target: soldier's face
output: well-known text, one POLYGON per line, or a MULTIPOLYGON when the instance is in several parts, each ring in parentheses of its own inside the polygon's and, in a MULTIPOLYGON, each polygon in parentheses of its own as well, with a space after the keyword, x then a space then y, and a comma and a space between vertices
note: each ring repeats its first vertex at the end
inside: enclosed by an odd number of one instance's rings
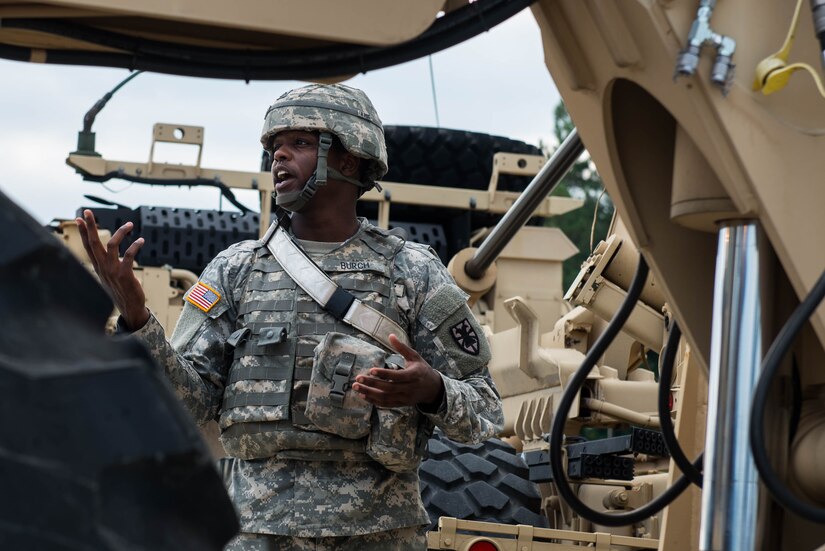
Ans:
POLYGON ((271 169, 275 185, 275 192, 281 193, 300 190, 315 170, 317 162, 318 138, 316 133, 300 130, 288 130, 277 134, 272 143, 273 155, 273 161, 271 169))

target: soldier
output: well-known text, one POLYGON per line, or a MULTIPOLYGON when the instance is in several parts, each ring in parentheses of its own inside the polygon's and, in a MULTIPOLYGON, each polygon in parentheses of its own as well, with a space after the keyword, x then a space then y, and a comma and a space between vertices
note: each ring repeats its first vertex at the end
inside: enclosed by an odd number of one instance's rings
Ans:
POLYGON ((364 92, 347 86, 313 84, 284 93, 267 111, 261 142, 271 153, 279 217, 262 240, 239 242, 218 255, 205 269, 196 285, 186 293, 183 312, 169 343, 159 322, 145 306, 145 296, 130 267, 144 240, 138 238, 119 260, 118 245, 132 229, 131 222, 118 229, 105 248, 98 239, 92 212, 77 220, 87 253, 122 315, 118 325, 144 342, 162 366, 181 400, 200 424, 217 418, 228 459, 224 459, 225 484, 241 519, 242 533, 226 548, 233 550, 307 549, 402 550, 426 548, 424 525, 430 522, 420 500, 417 469, 434 426, 456 441, 477 442, 496 435, 502 424, 501 401, 486 368, 490 355, 488 344, 458 288, 430 248, 407 241, 356 217, 355 201, 388 171, 382 123, 364 92))

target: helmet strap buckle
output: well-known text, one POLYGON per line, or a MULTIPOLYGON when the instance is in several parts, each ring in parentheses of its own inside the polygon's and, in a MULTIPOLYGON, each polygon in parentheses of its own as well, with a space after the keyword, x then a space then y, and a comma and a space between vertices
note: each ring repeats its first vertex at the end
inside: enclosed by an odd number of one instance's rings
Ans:
MULTIPOLYGON (((327 132, 321 132, 319 138, 319 142, 315 175, 316 175, 315 184, 317 186, 325 185, 328 178, 328 155, 333 142, 332 135, 327 132)), ((312 193, 314 194, 314 189, 312 193)))
POLYGON ((318 186, 325 185, 328 178, 328 154, 333 142, 332 135, 327 132, 322 132, 319 137, 319 144, 318 148, 316 169, 312 176, 306 182, 300 192, 292 192, 280 195, 276 195, 276 204, 285 209, 296 212, 305 206, 314 195, 317 190, 318 186))

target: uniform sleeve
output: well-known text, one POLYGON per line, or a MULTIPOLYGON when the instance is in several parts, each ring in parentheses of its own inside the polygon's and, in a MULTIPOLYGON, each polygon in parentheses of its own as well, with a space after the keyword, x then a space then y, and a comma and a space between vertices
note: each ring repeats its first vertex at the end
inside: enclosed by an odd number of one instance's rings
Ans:
POLYGON ((410 294, 409 315, 414 317, 411 332, 412 347, 442 376, 445 392, 441 407, 434 413, 422 412, 451 439, 463 442, 479 442, 494 436, 502 430, 503 420, 501 400, 487 368, 490 357, 490 348, 481 328, 466 303, 467 295, 456 286, 452 278, 434 254, 418 254, 424 258, 413 259, 408 268, 405 286, 410 294))
MULTIPOLYGON (((227 375, 231 361, 231 355, 227 355, 226 341, 234 329, 237 312, 237 300, 241 289, 240 282, 244 280, 252 261, 252 255, 249 247, 235 246, 220 254, 209 264, 199 278, 199 283, 205 284, 219 299, 206 311, 185 299, 182 312, 171 338, 166 340, 163 328, 153 314, 147 323, 133 335, 143 342, 164 370, 176 393, 198 424, 204 424, 214 419, 219 412, 227 375)), ((209 304, 215 298, 210 295, 207 299, 209 304)))

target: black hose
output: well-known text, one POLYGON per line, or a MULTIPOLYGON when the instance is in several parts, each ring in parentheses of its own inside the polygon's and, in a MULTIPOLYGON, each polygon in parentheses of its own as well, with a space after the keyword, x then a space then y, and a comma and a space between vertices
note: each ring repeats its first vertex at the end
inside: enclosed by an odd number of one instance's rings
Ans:
MULTIPOLYGON (((480 0, 440 17, 422 35, 401 44, 385 47, 353 45, 289 51, 213 48, 185 45, 145 39, 56 19, 3 19, 3 27, 35 30, 121 51, 127 53, 76 50, 46 50, 45 63, 105 66, 190 76, 251 80, 302 80, 333 77, 379 69, 423 57, 457 44, 492 28, 532 4, 536 0, 480 0)), ((0 45, 0 56, 18 60, 29 60, 31 49, 0 45)))
POLYGON ((756 466, 763 482, 774 499, 784 508, 810 521, 825 525, 825 508, 818 508, 798 498, 787 487, 770 464, 764 437, 764 421, 768 392, 788 350, 793 343, 796 336, 816 309, 825 296, 825 272, 823 272, 809 294, 794 311, 779 333, 768 351, 762 364, 762 373, 756 388, 750 414, 750 443, 756 466))
POLYGON ((678 467, 691 482, 701 488, 703 480, 701 469, 697 469, 688 459, 677 440, 668 405, 668 400, 676 353, 681 335, 681 331, 674 319, 667 341, 659 377, 658 404, 658 410, 661 432, 669 453, 678 467))
POLYGON ((95 103, 93 107, 85 114, 84 119, 83 132, 90 132, 93 124, 97 115, 105 106, 117 91, 124 86, 130 81, 142 73, 142 71, 136 71, 124 79, 108 92, 99 100, 95 103))
MULTIPOLYGON (((690 485, 690 481, 683 475, 674 484, 654 500, 640 508, 629 512, 608 514, 591 509, 580 500, 568 482, 562 459, 562 447, 563 431, 571 406, 587 376, 621 329, 632 311, 643 289, 648 272, 648 266, 640 254, 638 267, 624 300, 604 332, 589 351, 582 364, 568 382, 553 420, 550 438, 550 447, 549 458, 554 481, 561 497, 578 515, 596 524, 607 526, 621 526, 642 521, 657 513, 672 502, 690 485)), ((702 455, 693 463, 696 467, 701 464, 702 455)))
POLYGON ((105 182, 111 179, 119 179, 131 182, 145 184, 167 186, 204 186, 215 187, 219 189, 222 196, 243 213, 253 212, 253 211, 238 201, 234 194, 228 186, 218 181, 203 178, 189 179, 164 179, 141 177, 128 175, 119 171, 115 171, 99 176, 82 173, 84 180, 98 182, 105 182))
POLYGON ((14 61, 20 61, 27 62, 31 61, 33 51, 29 48, 0 44, 0 58, 8 59, 14 61))

